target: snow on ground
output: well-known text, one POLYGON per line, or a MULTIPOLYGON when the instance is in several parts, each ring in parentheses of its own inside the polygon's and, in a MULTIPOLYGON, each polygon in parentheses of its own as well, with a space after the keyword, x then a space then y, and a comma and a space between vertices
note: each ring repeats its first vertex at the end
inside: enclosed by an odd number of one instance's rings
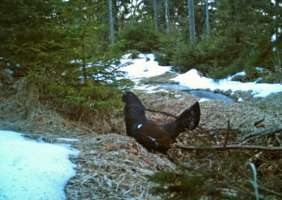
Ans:
POLYGON ((280 84, 272 84, 262 83, 250 82, 244 83, 237 81, 231 81, 232 77, 240 75, 244 75, 246 73, 238 73, 231 77, 225 78, 227 79, 222 79, 217 82, 210 78, 203 77, 199 75, 196 69, 191 69, 191 70, 172 79, 173 80, 180 83, 180 85, 183 85, 191 88, 192 89, 204 89, 208 88, 213 91, 214 90, 218 89, 223 91, 232 90, 232 92, 239 91, 237 90, 243 91, 247 91, 252 90, 252 95, 255 97, 265 97, 272 93, 282 92, 282 85, 280 84))
POLYGON ((67 138, 57 138, 58 141, 62 141, 73 142, 79 141, 79 139, 67 138))
MULTIPOLYGON (((255 97, 265 97, 272 93, 282 92, 282 84, 276 84, 258 83, 254 82, 242 83, 238 81, 230 81, 235 76, 244 76, 247 74, 244 72, 240 72, 230 77, 216 81, 210 78, 203 77, 199 75, 196 69, 192 69, 187 72, 179 75, 176 78, 170 79, 180 83, 180 86, 185 86, 191 89, 209 89, 212 91, 218 89, 223 91, 232 90, 232 92, 239 91, 247 91, 252 90, 252 95, 255 97)), ((122 59, 122 63, 131 62, 133 63, 121 69, 127 73, 127 78, 134 80, 138 83, 138 80, 143 77, 149 77, 159 75, 171 70, 171 66, 167 66, 163 67, 158 65, 158 62, 154 61, 154 54, 140 54, 140 58, 136 59, 129 59, 130 54, 126 54, 124 59, 122 59), (146 57, 150 58, 150 61, 146 61, 146 57)), ((142 85, 135 88, 138 89, 146 90, 151 93, 153 89, 156 89, 156 86, 149 87, 142 85)))
POLYGON ((65 199, 64 188, 70 178, 75 176, 74 164, 68 159, 69 155, 78 155, 78 150, 71 149, 65 146, 33 141, 24 138, 21 133, 18 133, 10 131, 2 131, 1 129, 0 134, 0 200, 60 200, 65 199))
POLYGON ((159 67, 158 62, 154 61, 154 55, 152 54, 139 54, 139 58, 135 59, 130 59, 130 54, 126 54, 122 60, 121 61, 122 64, 128 63, 132 63, 128 65, 127 66, 120 69, 122 71, 128 72, 126 77, 136 82, 142 78, 145 77, 149 77, 163 74, 164 73, 171 70, 171 66, 160 66, 159 67))

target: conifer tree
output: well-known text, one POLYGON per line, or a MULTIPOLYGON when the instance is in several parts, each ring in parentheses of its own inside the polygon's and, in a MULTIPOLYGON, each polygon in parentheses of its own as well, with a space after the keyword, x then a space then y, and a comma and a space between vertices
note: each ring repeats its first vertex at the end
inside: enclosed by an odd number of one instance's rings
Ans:
MULTIPOLYGON (((271 39, 275 32, 281 24, 281 16, 276 12, 281 13, 282 7, 275 7, 275 3, 265 0, 255 1, 251 0, 245 1, 226 1, 220 0, 224 3, 219 5, 221 9, 226 11, 220 13, 228 16, 228 20, 222 20, 223 23, 219 24, 229 28, 224 31, 230 40, 230 44, 232 44, 232 49, 237 51, 237 55, 229 66, 227 66, 222 70, 215 71, 212 75, 215 78, 222 78, 234 74, 239 71, 245 70, 249 76, 249 80, 253 81, 260 77, 264 77, 262 81, 268 81, 272 82, 275 81, 275 68, 276 64, 273 60, 273 57, 279 57, 276 59, 282 59, 280 54, 275 55, 275 47, 279 52, 281 45, 281 33, 278 33, 275 42, 271 39), (260 73, 254 68, 258 66, 264 68, 265 68, 267 73, 260 73), (274 73, 272 77, 269 77, 268 74, 271 74, 274 73)), ((224 27, 218 28, 221 30, 224 27)))
POLYGON ((0 36, 1 41, 0 56, 7 64, 2 68, 8 68, 13 72, 13 76, 17 79, 24 78, 29 84, 34 86, 34 92, 38 92, 40 98, 44 98, 63 103, 68 106, 70 113, 75 111, 79 116, 80 110, 91 110, 111 108, 113 106, 118 106, 122 104, 120 98, 121 90, 129 87, 133 83, 123 78, 123 73, 119 71, 118 67, 120 54, 114 53, 114 49, 104 48, 108 41, 103 38, 104 31, 108 29, 108 25, 103 22, 103 16, 108 13, 108 8, 105 2, 101 2, 81 0, 75 0, 63 2, 59 0, 51 0, 47 1, 35 0, 17 0, 13 1, 1 1, 0 6, 0 11, 1 17, 0 21, 2 29, 0 36))

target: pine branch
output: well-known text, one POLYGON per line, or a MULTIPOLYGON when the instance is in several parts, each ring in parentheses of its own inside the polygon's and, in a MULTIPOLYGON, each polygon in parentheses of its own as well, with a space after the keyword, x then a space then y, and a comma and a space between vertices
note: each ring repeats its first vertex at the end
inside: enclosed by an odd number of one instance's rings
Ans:
MULTIPOLYGON (((280 197, 282 197, 282 194, 269 189, 265 188, 261 186, 258 186, 259 190, 269 194, 274 195, 280 197)), ((237 171, 238 173, 246 179, 249 179, 249 177, 245 174, 238 170, 237 171)), ((235 181, 230 179, 226 176, 224 175, 223 175, 226 180, 230 182, 232 181, 233 182, 235 181)), ((245 183, 250 186, 252 186, 252 184, 250 182, 246 181, 245 183)), ((241 185, 240 183, 239 185, 241 185)))

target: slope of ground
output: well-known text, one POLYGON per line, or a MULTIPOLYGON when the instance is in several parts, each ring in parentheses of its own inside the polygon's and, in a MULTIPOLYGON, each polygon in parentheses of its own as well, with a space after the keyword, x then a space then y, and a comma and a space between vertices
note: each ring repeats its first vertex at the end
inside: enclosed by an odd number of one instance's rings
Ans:
MULTIPOLYGON (((107 119, 96 118, 93 124, 70 120, 54 111, 51 106, 37 104, 34 109, 27 107, 22 97, 17 97, 17 93, 11 93, 7 96, 7 91, 1 91, 0 104, 0 129, 17 131, 24 133, 27 137, 52 143, 64 142, 70 144, 81 151, 80 156, 70 158, 77 166, 77 175, 68 182, 65 190, 68 199, 158 199, 149 194, 149 188, 155 187, 153 183, 147 181, 148 176, 160 170, 175 170, 175 165, 162 154, 149 152, 131 138, 125 135, 125 127, 122 110, 113 111, 107 119), (71 138, 78 139, 78 141, 63 141, 56 138, 71 138)), ((204 137, 213 137, 206 139, 218 144, 223 142, 225 135, 216 134, 216 129, 226 129, 229 120, 232 129, 236 130, 228 142, 231 143, 241 136, 256 130, 281 127, 282 121, 281 99, 282 95, 278 93, 265 98, 257 99, 250 98, 247 102, 233 103, 217 101, 207 101, 200 103, 202 116, 199 127, 194 131, 181 134, 178 139, 181 144, 190 145, 198 143, 193 135, 204 137), (253 126, 259 119, 265 119, 259 125, 253 126)), ((152 94, 147 94, 140 91, 135 91, 147 108, 154 110, 166 112, 177 115, 200 99, 192 95, 169 89, 170 93, 159 92, 152 94)), ((281 158, 275 152, 275 157, 266 159, 265 163, 260 163, 256 168, 267 169, 274 169, 270 172, 261 177, 264 180, 270 176, 269 180, 276 180, 276 184, 281 182, 281 158)), ((204 159, 203 155, 199 157, 197 153, 179 149, 175 147, 171 151, 172 160, 183 162, 194 161, 200 165, 204 159)), ((174 119, 173 118, 159 113, 147 112, 147 118, 163 124, 174 119)), ((258 140, 263 145, 280 145, 281 131, 276 135, 277 139, 271 137, 266 141, 258 140)), ((274 185, 267 182, 268 187, 275 189, 274 185)), ((281 192, 281 188, 275 191, 281 192)))

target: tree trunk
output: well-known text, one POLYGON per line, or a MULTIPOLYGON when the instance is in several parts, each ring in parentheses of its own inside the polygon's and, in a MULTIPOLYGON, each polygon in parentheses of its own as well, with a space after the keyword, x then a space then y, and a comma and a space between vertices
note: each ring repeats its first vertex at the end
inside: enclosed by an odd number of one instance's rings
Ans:
POLYGON ((110 25, 110 44, 113 45, 114 43, 114 28, 113 17, 112 0, 109 0, 109 9, 110 25))
MULTIPOLYGON (((279 12, 280 9, 279 8, 280 6, 279 5, 281 2, 281 0, 275 0, 275 13, 276 17, 275 20, 277 24, 279 18, 280 17, 278 17, 280 13, 279 12)), ((277 26, 276 28, 275 33, 276 38, 275 36, 276 40, 279 34, 279 31, 277 26)))
POLYGON ((156 0, 154 0, 153 3, 154 12, 155 26, 156 30, 158 30, 157 17, 157 5, 156 0))
POLYGON ((169 34, 169 12, 168 8, 169 8, 168 4, 168 0, 165 0, 165 14, 166 20, 167 34, 169 34))
MULTIPOLYGON (((87 77, 86 68, 86 59, 85 42, 85 37, 87 24, 85 27, 81 25, 82 32, 81 39, 82 45, 81 43, 82 51, 82 68, 84 80, 84 85, 86 82, 87 77)), ((81 3, 80 6, 80 21, 82 21, 83 21, 84 17, 83 8, 81 3)), ((83 24, 82 22, 80 23, 83 24)), ((89 22, 89 19, 88 20, 89 22)))
POLYGON ((195 24, 194 11, 194 7, 193 0, 188 0, 189 12, 189 20, 190 36, 190 41, 193 43, 195 40, 195 24))
POLYGON ((206 28, 206 32, 208 38, 209 35, 209 8, 208 10, 209 7, 208 0, 205 0, 206 6, 206 22, 205 20, 206 28))
POLYGON ((134 8, 135 10, 133 3, 134 0, 131 0, 131 21, 133 24, 134 12, 134 8))

